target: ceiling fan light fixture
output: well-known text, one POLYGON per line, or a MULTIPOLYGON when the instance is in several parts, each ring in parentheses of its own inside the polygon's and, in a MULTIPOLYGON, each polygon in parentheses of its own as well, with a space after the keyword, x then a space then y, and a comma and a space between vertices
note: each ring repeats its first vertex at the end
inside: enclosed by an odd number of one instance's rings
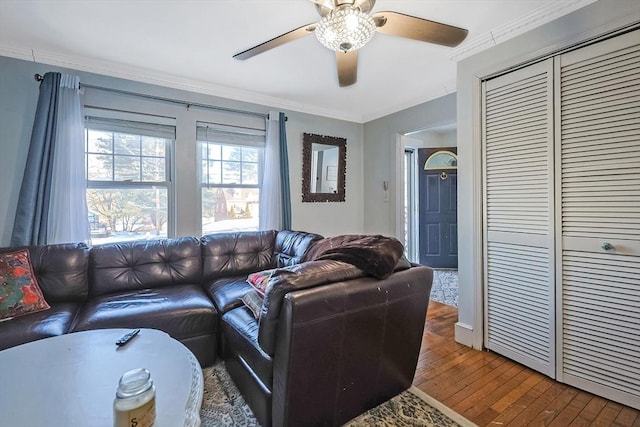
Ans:
POLYGON ((357 8, 341 8, 330 11, 332 12, 322 18, 316 27, 315 32, 317 38, 323 45, 332 50, 337 51, 349 52, 359 49, 371 40, 376 30, 376 24, 372 17, 357 8))

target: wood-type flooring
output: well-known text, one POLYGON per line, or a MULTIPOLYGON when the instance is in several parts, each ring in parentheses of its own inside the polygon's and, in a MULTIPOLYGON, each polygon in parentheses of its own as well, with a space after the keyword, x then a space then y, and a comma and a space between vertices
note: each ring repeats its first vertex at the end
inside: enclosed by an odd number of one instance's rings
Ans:
POLYGON ((432 301, 429 305, 421 351, 413 385, 480 426, 552 426, 557 427, 594 426, 607 427, 611 426, 640 427, 640 411, 628 407, 561 383, 495 353, 475 350, 454 342, 454 326, 459 314, 455 307, 432 301))

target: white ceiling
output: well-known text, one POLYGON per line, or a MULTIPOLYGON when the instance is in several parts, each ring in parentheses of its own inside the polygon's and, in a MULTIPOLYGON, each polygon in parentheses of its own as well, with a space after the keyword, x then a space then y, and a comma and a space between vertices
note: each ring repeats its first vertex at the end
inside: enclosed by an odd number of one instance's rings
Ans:
POLYGON ((344 88, 338 86, 333 52, 324 47, 311 35, 243 61, 232 59, 234 54, 300 26, 317 21, 319 17, 313 4, 305 0, 0 0, 0 55, 29 60, 261 104, 272 107, 305 112, 362 123, 456 91, 456 61, 515 36, 595 1, 591 0, 378 0, 373 11, 395 11, 469 29, 469 36, 461 45, 453 49, 377 33, 370 43, 359 51, 358 80, 355 85, 344 88))

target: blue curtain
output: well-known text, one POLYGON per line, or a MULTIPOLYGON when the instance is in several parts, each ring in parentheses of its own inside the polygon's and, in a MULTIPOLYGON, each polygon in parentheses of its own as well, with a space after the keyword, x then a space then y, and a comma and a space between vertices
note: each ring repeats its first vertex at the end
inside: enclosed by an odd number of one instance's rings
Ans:
POLYGON ((47 222, 50 196, 51 192, 51 179, 53 172, 53 165, 57 119, 57 106, 61 75, 60 73, 46 73, 40 85, 40 91, 31 138, 27 160, 18 202, 11 241, 11 246, 32 245, 42 245, 47 243, 47 222))
POLYGON ((284 113, 280 112, 279 115, 279 143, 280 165, 282 208, 282 222, 283 230, 291 230, 291 208, 290 185, 289 171, 286 129, 286 117, 284 113))

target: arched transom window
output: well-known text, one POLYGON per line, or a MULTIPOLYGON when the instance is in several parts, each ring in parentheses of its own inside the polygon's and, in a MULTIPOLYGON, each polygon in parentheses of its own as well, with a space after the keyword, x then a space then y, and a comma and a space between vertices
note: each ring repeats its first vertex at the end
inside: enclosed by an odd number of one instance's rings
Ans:
POLYGON ((432 170, 453 169, 457 169, 457 158, 456 154, 450 151, 446 150, 442 150, 434 153, 427 159, 424 165, 424 170, 432 170))

